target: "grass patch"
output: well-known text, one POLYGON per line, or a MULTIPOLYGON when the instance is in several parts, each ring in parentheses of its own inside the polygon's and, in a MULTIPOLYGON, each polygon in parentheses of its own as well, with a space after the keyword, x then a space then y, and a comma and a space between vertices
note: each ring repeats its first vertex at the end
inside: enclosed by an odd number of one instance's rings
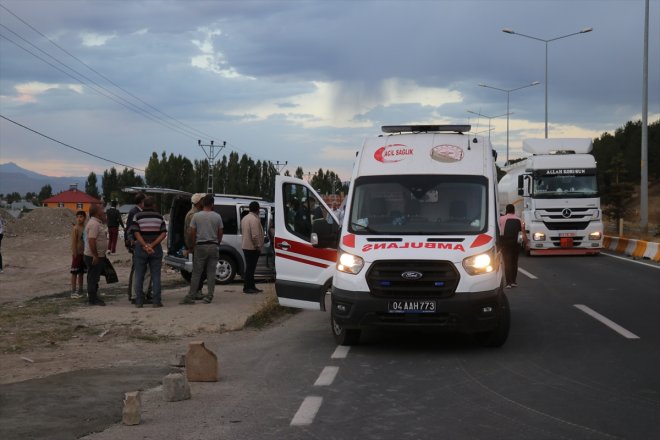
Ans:
POLYGON ((245 327, 261 329, 272 323, 281 317, 299 312, 299 309, 280 306, 276 298, 270 298, 263 308, 256 313, 252 315, 246 320, 245 327))

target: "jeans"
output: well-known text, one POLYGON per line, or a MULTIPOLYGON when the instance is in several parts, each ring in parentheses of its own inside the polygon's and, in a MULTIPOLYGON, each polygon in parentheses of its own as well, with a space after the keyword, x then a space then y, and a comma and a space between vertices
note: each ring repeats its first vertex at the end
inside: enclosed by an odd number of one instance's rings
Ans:
POLYGON ((143 304, 144 300, 144 294, 143 287, 146 270, 148 265, 151 273, 152 289, 152 298, 153 304, 158 304, 162 303, 161 292, 161 270, 163 253, 162 246, 160 245, 154 248, 154 253, 150 255, 140 246, 135 246, 134 251, 134 262, 135 266, 134 281, 134 290, 136 294, 135 304, 143 304))
POLYGON ((259 250, 252 250, 242 249, 245 257, 246 265, 244 277, 244 289, 256 289, 256 286, 254 276, 256 269, 257 264, 261 251, 259 250))
POLYGON ((85 255, 84 258, 85 264, 88 270, 87 275, 87 285, 88 301, 90 304, 98 301, 98 290, 100 278, 103 272, 105 266, 106 258, 99 258, 96 265, 92 265, 93 257, 85 255))
POLYGON ((189 292, 187 297, 193 299, 201 282, 204 271, 206 271, 207 279, 208 292, 206 297, 211 301, 214 295, 216 267, 219 259, 217 244, 199 244, 194 247, 193 268, 189 292))

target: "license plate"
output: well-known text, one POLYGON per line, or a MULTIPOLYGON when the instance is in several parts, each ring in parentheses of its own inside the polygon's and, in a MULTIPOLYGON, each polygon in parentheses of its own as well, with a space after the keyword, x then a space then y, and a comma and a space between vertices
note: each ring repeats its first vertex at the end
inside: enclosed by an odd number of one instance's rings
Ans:
POLYGON ((429 313, 436 313, 436 301, 432 300, 393 300, 388 302, 388 308, 390 313, 416 313, 420 314, 429 313))
POLYGON ((576 235, 576 233, 560 233, 559 236, 562 237, 575 237, 576 235))

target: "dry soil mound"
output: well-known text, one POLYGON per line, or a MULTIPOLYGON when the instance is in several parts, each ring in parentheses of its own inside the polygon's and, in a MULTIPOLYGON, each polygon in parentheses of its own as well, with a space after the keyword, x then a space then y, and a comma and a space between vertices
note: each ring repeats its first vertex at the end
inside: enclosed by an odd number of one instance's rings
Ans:
POLYGON ((57 236, 70 233, 72 225, 75 223, 75 216, 73 212, 66 208, 51 208, 39 207, 30 212, 25 214, 7 226, 7 233, 14 235, 41 234, 45 234, 51 236, 57 236))

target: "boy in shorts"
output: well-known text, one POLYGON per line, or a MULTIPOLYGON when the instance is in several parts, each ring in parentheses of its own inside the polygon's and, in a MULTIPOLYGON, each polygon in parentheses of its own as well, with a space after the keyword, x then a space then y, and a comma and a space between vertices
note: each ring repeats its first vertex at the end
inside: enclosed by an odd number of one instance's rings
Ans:
POLYGON ((76 212, 76 224, 73 226, 71 234, 71 244, 72 262, 70 271, 71 275, 71 290, 72 288, 71 298, 77 299, 84 297, 83 288, 83 277, 86 271, 83 257, 84 251, 84 242, 83 235, 86 216, 86 212, 81 210, 76 212), (78 290, 76 290, 76 282, 77 280, 78 290))

